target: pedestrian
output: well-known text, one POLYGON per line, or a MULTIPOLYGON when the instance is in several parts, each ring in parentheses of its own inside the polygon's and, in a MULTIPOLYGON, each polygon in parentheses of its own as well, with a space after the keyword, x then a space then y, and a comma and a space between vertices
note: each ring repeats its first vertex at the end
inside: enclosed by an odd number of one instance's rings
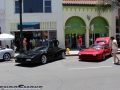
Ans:
POLYGON ((113 64, 114 62, 114 64, 119 63, 120 59, 118 58, 116 54, 118 50, 118 46, 117 41, 114 37, 113 35, 112 37, 110 37, 112 41, 112 52, 114 60, 113 64), (116 62, 116 58, 118 61, 119 62, 116 62))
POLYGON ((78 41, 78 47, 80 52, 82 49, 81 47, 82 43, 82 38, 83 37, 79 36, 78 41))
POLYGON ((59 42, 55 37, 53 41, 53 46, 58 47, 59 43, 59 42))
POLYGON ((26 38, 24 38, 23 42, 23 46, 25 53, 27 50, 27 45, 26 38))
POLYGON ((49 40, 48 43, 49 46, 52 46, 53 45, 53 41, 51 40, 49 40))
POLYGON ((35 38, 33 38, 32 43, 32 49, 35 48, 35 44, 36 44, 35 38))
POLYGON ((42 41, 42 46, 46 46, 46 38, 44 37, 42 41))

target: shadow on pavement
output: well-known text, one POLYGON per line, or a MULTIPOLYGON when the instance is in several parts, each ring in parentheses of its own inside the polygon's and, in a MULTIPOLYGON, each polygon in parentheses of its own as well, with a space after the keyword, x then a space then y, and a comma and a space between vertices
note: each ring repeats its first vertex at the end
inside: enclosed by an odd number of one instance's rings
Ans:
POLYGON ((112 57, 108 56, 107 56, 105 60, 78 60, 81 62, 85 62, 98 63, 103 62, 112 57))
POLYGON ((0 60, 0 62, 11 62, 12 60, 7 61, 3 60, 0 60))
POLYGON ((14 66, 25 67, 31 68, 41 66, 41 64, 17 64, 14 66))

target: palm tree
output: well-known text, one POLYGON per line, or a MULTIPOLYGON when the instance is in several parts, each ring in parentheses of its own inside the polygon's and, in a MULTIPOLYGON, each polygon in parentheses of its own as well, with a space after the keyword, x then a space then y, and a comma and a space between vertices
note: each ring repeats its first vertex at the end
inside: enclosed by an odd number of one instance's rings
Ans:
POLYGON ((112 10, 117 9, 120 5, 120 0, 97 0, 96 6, 96 10, 99 16, 102 14, 100 13, 103 13, 109 10, 109 9, 112 10))

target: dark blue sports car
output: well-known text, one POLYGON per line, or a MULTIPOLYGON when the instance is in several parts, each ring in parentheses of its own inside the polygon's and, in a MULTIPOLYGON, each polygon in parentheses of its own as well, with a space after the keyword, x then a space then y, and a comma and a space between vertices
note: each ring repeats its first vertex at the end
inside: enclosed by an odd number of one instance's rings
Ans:
POLYGON ((50 46, 44 47, 46 46, 39 46, 41 47, 37 47, 33 49, 32 50, 25 53, 22 53, 16 56, 15 58, 15 62, 18 63, 24 64, 25 63, 40 63, 44 64, 48 62, 47 61, 58 59, 60 59, 65 58, 65 54, 66 50, 58 47, 50 46))

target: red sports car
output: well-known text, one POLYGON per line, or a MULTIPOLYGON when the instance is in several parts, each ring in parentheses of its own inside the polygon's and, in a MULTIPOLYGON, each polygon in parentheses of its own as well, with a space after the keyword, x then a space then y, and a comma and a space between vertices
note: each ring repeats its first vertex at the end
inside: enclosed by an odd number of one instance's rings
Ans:
POLYGON ((82 60, 103 60, 107 57, 105 56, 112 55, 112 49, 113 48, 109 47, 110 39, 109 37, 100 37, 102 38, 97 38, 94 44, 94 46, 93 44, 90 48, 82 49, 83 50, 79 51, 78 56, 79 54, 79 59, 82 60))

